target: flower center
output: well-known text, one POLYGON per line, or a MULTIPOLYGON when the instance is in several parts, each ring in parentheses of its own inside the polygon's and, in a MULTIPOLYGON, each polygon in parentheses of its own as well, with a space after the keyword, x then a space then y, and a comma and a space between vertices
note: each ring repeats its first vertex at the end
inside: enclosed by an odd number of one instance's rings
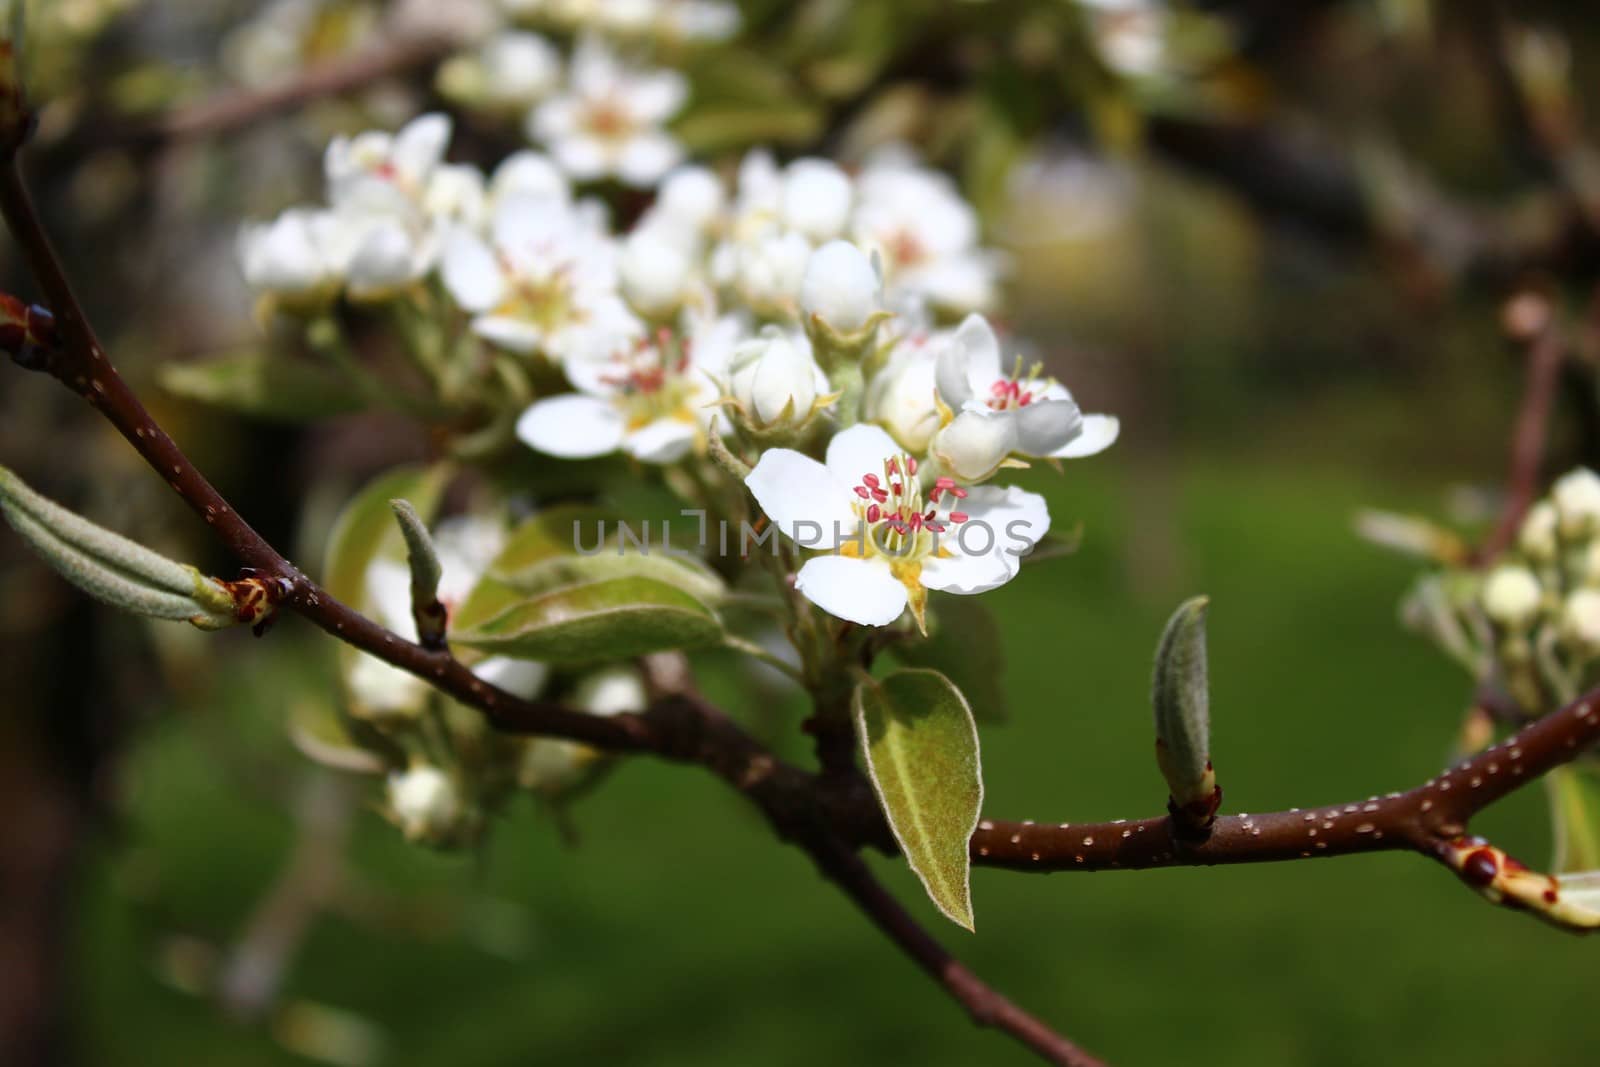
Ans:
POLYGON ((915 233, 908 229, 903 229, 895 232, 885 244, 885 249, 891 264, 902 268, 917 265, 929 256, 925 245, 915 233))
POLYGON ((582 124, 589 133, 602 140, 611 141, 625 140, 634 133, 635 125, 630 114, 616 99, 602 98, 591 103, 584 112, 582 124))
POLYGON ((900 454, 885 461, 881 474, 866 472, 852 489, 857 499, 852 508, 866 526, 866 546, 869 551, 902 560, 918 560, 936 552, 946 554, 936 541, 951 526, 968 521, 969 515, 952 509, 968 492, 948 477, 939 477, 925 498, 921 484, 916 477, 918 463, 910 454, 900 454), (940 505, 941 497, 949 497, 941 516, 940 505))
POLYGON ((1043 363, 1036 363, 1024 372, 1021 356, 1018 355, 1012 375, 998 379, 991 385, 987 405, 991 410, 1004 411, 1024 407, 1041 398, 1049 383, 1048 379, 1040 379, 1043 363))
POLYGON ((617 390, 616 401, 625 414, 628 427, 635 429, 663 418, 679 418, 692 421, 694 416, 690 403, 695 394, 690 375, 692 361, 690 339, 676 335, 670 328, 659 329, 654 340, 643 338, 613 357, 613 371, 599 379, 617 390))
POLYGON ((527 322, 548 331, 582 318, 581 309, 576 306, 570 268, 564 264, 541 276, 518 273, 502 260, 502 268, 510 282, 510 294, 495 310, 495 314, 527 322))

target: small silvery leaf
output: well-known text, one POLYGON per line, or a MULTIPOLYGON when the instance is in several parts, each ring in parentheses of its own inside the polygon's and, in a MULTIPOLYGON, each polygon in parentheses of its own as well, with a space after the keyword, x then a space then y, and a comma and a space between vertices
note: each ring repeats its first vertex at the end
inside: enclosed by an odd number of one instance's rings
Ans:
POLYGON ((1196 596, 1182 605, 1169 620, 1158 647, 1152 689, 1158 763, 1171 793, 1169 809, 1180 824, 1198 832, 1210 827, 1221 799, 1210 758, 1210 731, 1205 616, 1209 598, 1196 596))
POLYGON ((442 573, 442 566, 429 531, 414 507, 405 499, 394 499, 390 502, 405 541, 411 576, 411 607, 420 643, 429 648, 443 647, 448 612, 438 598, 438 588, 442 573))
POLYGON ((191 566, 172 561, 124 537, 99 526, 35 493, 15 473, 0 467, 0 515, 63 577, 100 601, 147 617, 189 621, 203 629, 219 629, 235 623, 234 598, 222 583, 202 575, 191 566))

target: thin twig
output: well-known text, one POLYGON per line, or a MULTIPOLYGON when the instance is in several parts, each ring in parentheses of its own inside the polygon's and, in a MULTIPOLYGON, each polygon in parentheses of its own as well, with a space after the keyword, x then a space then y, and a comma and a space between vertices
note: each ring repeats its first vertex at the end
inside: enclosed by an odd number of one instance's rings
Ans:
POLYGON ((238 90, 178 109, 146 125, 131 128, 127 140, 142 144, 172 143, 222 135, 299 108, 317 100, 351 93, 392 77, 435 64, 447 55, 456 43, 446 38, 397 38, 360 53, 311 66, 278 83, 264 88, 238 90))
POLYGON ((1548 427, 1567 347, 1562 328, 1554 311, 1546 307, 1546 322, 1536 332, 1526 351, 1525 386, 1511 441, 1509 468, 1502 511, 1495 527, 1476 555, 1481 563, 1492 560, 1513 542, 1524 518, 1536 495, 1549 432, 1548 427))

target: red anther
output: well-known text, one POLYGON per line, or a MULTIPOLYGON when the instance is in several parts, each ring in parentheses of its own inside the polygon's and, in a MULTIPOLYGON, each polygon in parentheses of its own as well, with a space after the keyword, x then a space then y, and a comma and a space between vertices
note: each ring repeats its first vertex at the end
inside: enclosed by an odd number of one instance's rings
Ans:
POLYGON ((866 515, 868 523, 875 523, 879 521, 882 516, 881 508, 876 504, 871 504, 867 510, 866 515))
POLYGON ((935 533, 943 533, 946 528, 944 524, 931 521, 926 524, 926 528, 935 533))
POLYGON ((936 504, 942 491, 940 487, 936 486, 930 491, 928 498, 930 502, 936 504))
POLYGON ((906 462, 906 466, 908 474, 914 475, 917 473, 918 465, 915 458, 907 456, 906 462))
POLYGON ((854 487, 854 491, 861 499, 868 499, 870 495, 867 489, 861 486, 854 487))
POLYGON ((884 490, 876 488, 872 490, 872 497, 880 503, 886 502, 889 494, 884 490))
POLYGON ((868 473, 863 476, 863 483, 871 488, 875 489, 880 486, 880 479, 874 474, 868 473))
POLYGON ((957 524, 963 523, 969 520, 969 515, 962 512, 951 512, 949 516, 950 521, 957 524))
POLYGON ((893 482, 890 486, 890 492, 897 497, 903 495, 903 485, 899 482, 893 482))
POLYGON ((886 463, 886 470, 892 474, 899 474, 899 466, 898 457, 893 457, 886 463))
POLYGON ((968 495, 967 489, 957 486, 952 486, 949 490, 952 496, 956 497, 958 499, 965 499, 968 495))
POLYGON ((914 514, 910 517, 909 526, 913 532, 921 528, 923 521, 923 516, 920 514, 914 514))

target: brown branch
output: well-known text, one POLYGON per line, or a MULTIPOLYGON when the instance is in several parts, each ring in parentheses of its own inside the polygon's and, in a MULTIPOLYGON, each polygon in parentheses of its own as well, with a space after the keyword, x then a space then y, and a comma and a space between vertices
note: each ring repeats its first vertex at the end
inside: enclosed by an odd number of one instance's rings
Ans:
POLYGON ((1543 297, 1529 293, 1515 297, 1508 309, 1514 315, 1519 304, 1525 301, 1525 314, 1542 316, 1543 322, 1534 325, 1525 355, 1525 385, 1511 440, 1510 462, 1502 511, 1495 527, 1476 554, 1479 562, 1491 561, 1513 543, 1524 518, 1536 497, 1549 433, 1549 423, 1567 349, 1562 327, 1554 310, 1543 297))
POLYGON ((332 59, 307 68, 278 83, 264 88, 233 91, 174 111, 147 124, 130 129, 127 140, 140 144, 172 143, 221 135, 300 108, 316 100, 350 93, 390 78, 438 63, 457 43, 446 38, 399 37, 354 55, 332 59))

